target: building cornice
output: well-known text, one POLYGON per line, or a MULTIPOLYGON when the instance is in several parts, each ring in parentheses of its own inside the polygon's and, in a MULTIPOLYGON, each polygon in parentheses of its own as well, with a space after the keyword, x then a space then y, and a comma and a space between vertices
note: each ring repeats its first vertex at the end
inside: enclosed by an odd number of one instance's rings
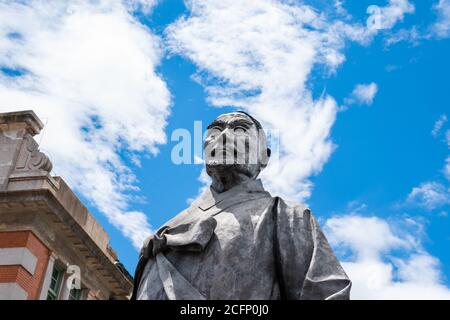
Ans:
POLYGON ((30 135, 34 136, 40 133, 40 131, 44 128, 44 124, 42 122, 32 110, 28 110, 24 111, 21 111, 4 113, 0 113, 0 125, 20 124, 24 125, 27 131, 30 135))
POLYGON ((132 290, 132 280, 128 275, 121 272, 114 263, 114 258, 107 251, 109 239, 101 226, 95 220, 84 206, 68 187, 60 178, 56 177, 56 180, 62 185, 66 192, 55 192, 47 188, 20 190, 6 191, 0 192, 0 214, 11 211, 15 206, 22 210, 37 208, 44 214, 50 214, 54 220, 63 225, 73 244, 73 246, 85 256, 89 256, 90 264, 93 269, 92 271, 101 274, 104 281, 110 289, 118 297, 126 298, 132 290))

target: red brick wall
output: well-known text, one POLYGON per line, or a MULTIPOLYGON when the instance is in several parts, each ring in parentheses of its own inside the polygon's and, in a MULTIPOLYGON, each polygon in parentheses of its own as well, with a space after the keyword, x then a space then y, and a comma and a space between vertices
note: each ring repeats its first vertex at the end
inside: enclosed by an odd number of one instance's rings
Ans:
POLYGON ((37 260, 36 268, 33 276, 21 266, 0 266, 0 283, 15 282, 21 286, 28 294, 28 299, 33 300, 39 298, 41 288, 45 275, 45 273, 49 259, 50 251, 36 236, 32 231, 14 231, 10 232, 0 232, 0 248, 10 248, 25 247, 29 250, 36 256, 37 260))

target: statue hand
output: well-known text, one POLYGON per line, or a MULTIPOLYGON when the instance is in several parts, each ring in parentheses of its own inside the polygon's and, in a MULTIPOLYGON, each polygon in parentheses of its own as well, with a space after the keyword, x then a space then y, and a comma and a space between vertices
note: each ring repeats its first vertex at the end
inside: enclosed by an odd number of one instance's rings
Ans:
POLYGON ((168 227, 163 227, 163 228, 159 230, 156 234, 149 236, 145 241, 140 253, 141 255, 144 259, 148 259, 155 256, 160 252, 164 251, 167 247, 166 242, 167 244, 167 240, 164 234, 168 229, 168 227))

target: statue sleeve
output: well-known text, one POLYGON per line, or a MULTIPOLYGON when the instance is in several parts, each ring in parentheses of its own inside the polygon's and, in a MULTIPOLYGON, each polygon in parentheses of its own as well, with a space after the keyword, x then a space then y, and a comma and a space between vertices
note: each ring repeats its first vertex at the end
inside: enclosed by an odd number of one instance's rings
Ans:
POLYGON ((275 235, 274 240, 277 278, 280 286, 281 298, 288 299, 315 300, 350 299, 351 282, 334 254, 326 238, 310 210, 297 204, 290 204, 277 197, 274 207, 275 221, 275 235))

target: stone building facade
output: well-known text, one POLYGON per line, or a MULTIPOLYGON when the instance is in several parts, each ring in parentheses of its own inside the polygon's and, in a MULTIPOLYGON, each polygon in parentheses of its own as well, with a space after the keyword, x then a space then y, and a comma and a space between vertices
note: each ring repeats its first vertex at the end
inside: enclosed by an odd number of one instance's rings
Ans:
POLYGON ((109 237, 103 228, 93 217, 60 176, 51 176, 52 163, 46 155, 39 151, 39 147, 33 137, 43 129, 43 124, 32 110, 22 112, 0 113, 0 299, 51 299, 58 300, 75 299, 128 299, 132 289, 132 278, 119 261, 115 253, 109 244, 109 237))

